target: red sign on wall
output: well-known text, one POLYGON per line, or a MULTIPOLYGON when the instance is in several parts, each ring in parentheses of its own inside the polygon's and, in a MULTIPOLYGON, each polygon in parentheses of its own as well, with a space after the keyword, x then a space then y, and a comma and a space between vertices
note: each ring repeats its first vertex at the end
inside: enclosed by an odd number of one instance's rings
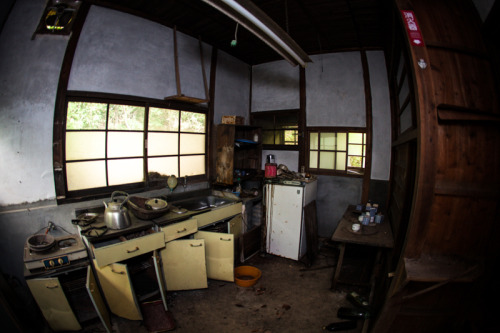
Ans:
POLYGON ((411 45, 416 46, 425 46, 421 32, 416 19, 415 15, 413 11, 405 10, 401 10, 406 29, 407 30, 411 45))

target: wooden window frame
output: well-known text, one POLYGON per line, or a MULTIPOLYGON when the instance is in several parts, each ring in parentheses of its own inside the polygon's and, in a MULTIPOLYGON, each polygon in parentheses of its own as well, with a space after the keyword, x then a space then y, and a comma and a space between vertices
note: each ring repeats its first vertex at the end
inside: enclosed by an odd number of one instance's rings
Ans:
MULTIPOLYGON (((92 102, 99 103, 141 106, 145 106, 145 126, 143 130, 145 143, 147 142, 148 132, 158 132, 156 131, 148 131, 147 125, 149 108, 152 107, 178 110, 206 114, 205 129, 205 154, 196 154, 205 156, 205 172, 203 175, 189 176, 188 178, 190 183, 197 182, 208 181, 209 175, 208 165, 209 155, 209 111, 207 107, 175 101, 168 101, 131 96, 101 93, 74 91, 68 91, 65 99, 66 101, 62 107, 56 110, 56 113, 63 113, 54 119, 64 119, 62 126, 54 126, 54 147, 61 147, 62 151, 59 159, 54 158, 54 170, 63 177, 54 177, 58 204, 63 203, 67 203, 105 197, 109 196, 113 191, 118 190, 126 191, 132 193, 164 188, 167 186, 166 180, 150 180, 148 173, 148 157, 146 147, 144 147, 142 158, 144 165, 144 181, 142 182, 88 189, 69 191, 67 185, 65 146, 65 142, 67 107, 69 102, 92 102)), ((181 154, 179 150, 177 156, 188 156, 193 154, 181 154)), ((180 136, 182 132, 180 126, 177 132, 180 136)), ((105 132, 109 132, 106 126, 105 132)), ((105 160, 109 160, 106 155, 105 160)), ((180 165, 180 158, 178 162, 180 165)))
MULTIPOLYGON (((250 117, 252 125, 255 125, 255 119, 264 116, 273 117, 273 126, 272 131, 281 130, 283 129, 276 128, 276 118, 284 115, 288 115, 291 113, 296 113, 297 119, 297 144, 293 145, 277 144, 263 144, 262 147, 265 150, 276 150, 299 151, 299 144, 301 134, 299 125, 300 109, 291 109, 289 110, 282 110, 266 111, 252 112, 250 117)), ((264 132, 272 130, 262 128, 262 134, 264 137, 264 132)), ((273 136, 276 137, 276 135, 273 136)))
MULTIPOLYGON (((371 158, 368 147, 368 132, 366 128, 350 127, 307 127, 305 133, 306 151, 305 158, 306 162, 305 164, 307 172, 319 175, 340 176, 360 178, 364 177, 367 170, 367 166, 371 158), (310 168, 310 150, 311 152, 310 134, 315 132, 320 133, 347 133, 346 150, 345 149, 346 157, 346 170, 333 170, 317 168, 310 168), (349 142, 349 138, 348 140, 349 133, 360 133, 365 134, 365 139, 362 145, 365 145, 365 154, 363 157, 365 161, 365 168, 352 168, 347 165, 349 156, 358 156, 356 155, 348 155, 349 142), (362 172, 358 173, 350 172, 350 170, 361 170, 362 172)), ((318 147, 318 152, 322 151, 318 147)), ((318 167, 319 165, 319 159, 318 161, 318 167)))

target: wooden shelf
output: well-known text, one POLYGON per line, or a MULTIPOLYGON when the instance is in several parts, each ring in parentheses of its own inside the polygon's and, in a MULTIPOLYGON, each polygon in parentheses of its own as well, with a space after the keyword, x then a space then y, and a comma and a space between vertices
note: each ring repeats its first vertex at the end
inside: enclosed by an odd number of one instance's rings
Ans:
POLYGON ((164 98, 164 100, 168 100, 179 101, 196 104, 206 103, 210 100, 209 99, 205 99, 193 97, 191 97, 183 95, 172 95, 174 96, 169 96, 164 98))
MULTIPOLYGON (((221 124, 217 126, 217 140, 216 147, 217 151, 216 170, 216 176, 215 183, 224 184, 230 186, 234 184, 234 171, 238 169, 241 170, 255 170, 257 174, 261 168, 262 148, 261 139, 262 135, 260 127, 240 125, 221 124), (258 140, 254 141, 254 136, 258 136, 258 140)), ((250 177, 255 174, 251 173, 250 177)))

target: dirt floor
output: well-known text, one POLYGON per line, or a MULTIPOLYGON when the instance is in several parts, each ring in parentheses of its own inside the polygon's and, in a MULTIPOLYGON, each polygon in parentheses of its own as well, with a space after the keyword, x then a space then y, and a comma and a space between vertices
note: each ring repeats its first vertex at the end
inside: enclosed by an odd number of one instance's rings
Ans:
MULTIPOLYGON (((336 262, 338 253, 334 246, 322 246, 320 252, 312 265, 308 266, 303 263, 267 254, 257 254, 243 264, 258 267, 262 272, 262 278, 252 287, 241 287, 231 282, 209 280, 207 289, 187 291, 168 292, 167 301, 169 311, 175 323, 175 328, 171 331, 180 333, 201 332, 231 332, 266 333, 289 332, 325 332, 323 327, 333 322, 344 321, 336 317, 339 307, 353 307, 346 299, 346 293, 354 289, 345 285, 335 292, 330 291, 331 280, 336 262)), ((129 321, 121 318, 113 317, 113 332, 150 332, 147 321, 129 321)), ((363 320, 357 322, 357 328, 346 332, 362 332, 363 320)), ((98 332, 99 330, 95 328, 87 332, 98 332)))

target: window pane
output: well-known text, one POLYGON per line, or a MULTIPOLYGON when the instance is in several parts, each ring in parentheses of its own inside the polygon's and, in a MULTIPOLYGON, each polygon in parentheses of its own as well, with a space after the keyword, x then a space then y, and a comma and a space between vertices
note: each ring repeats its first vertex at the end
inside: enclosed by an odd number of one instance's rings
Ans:
POLYGON ((66 161, 72 160, 95 159, 101 158, 105 157, 105 132, 94 132, 86 131, 84 132, 66 132, 66 161))
POLYGON ((181 131, 186 132, 205 133, 205 123, 206 115, 204 114, 191 112, 181 111, 181 131))
POLYGON ((335 150, 336 148, 335 141, 335 133, 320 133, 320 149, 323 150, 335 150))
POLYGON ((106 123, 106 118, 107 104, 103 103, 74 102, 73 102, 68 102, 67 118, 66 123, 66 129, 105 129, 106 123))
POLYGON ((400 116, 399 123, 400 121, 400 133, 402 133, 413 126, 412 114, 411 109, 411 103, 409 103, 407 107, 403 110, 400 116))
POLYGON ((363 151, 363 146, 361 145, 355 145, 349 144, 349 149, 348 151, 349 155, 362 155, 363 151))
POLYGON ((174 110, 159 108, 149 108, 148 128, 149 130, 168 131, 178 131, 179 127, 179 110, 174 110))
POLYGON ((285 130, 284 133, 284 143, 287 145, 298 145, 298 130, 285 130))
POLYGON ((108 129, 125 130, 144 130, 144 124, 145 108, 143 107, 126 105, 110 104, 109 109, 108 129))
POLYGON ((108 157, 114 158, 117 157, 122 157, 143 156, 143 141, 144 143, 143 133, 129 132, 108 132, 108 157))
POLYGON ((262 131, 263 140, 263 144, 274 144, 274 131, 262 131))
POLYGON ((319 168, 324 169, 328 169, 333 170, 334 168, 334 163, 335 153, 333 152, 320 152, 320 161, 319 168))
POLYGON ((284 135, 284 131, 280 130, 275 130, 275 135, 274 142, 275 144, 284 145, 285 143, 284 135))
POLYGON ((348 161, 348 167, 352 167, 359 168, 365 167, 363 165, 363 158, 360 156, 349 156, 348 161))
POLYGON ((205 135, 189 134, 181 134, 180 137, 181 142, 180 147, 180 154, 205 154, 205 135))
POLYGON ((180 156, 180 177, 196 175, 205 174, 205 155, 198 156, 180 156))
POLYGON ((314 132, 311 132, 310 135, 310 149, 317 150, 318 148, 318 133, 314 132))
POLYGON ((89 162, 84 162, 66 163, 67 182, 68 190, 71 191, 91 188, 106 187, 106 178, 105 161, 91 161, 89 162))
POLYGON ((108 161, 108 180, 110 186, 144 181, 143 161, 142 157, 137 159, 115 160, 108 161))
POLYGON ((344 151, 348 150, 347 149, 347 133, 337 133, 337 150, 344 151))
POLYGON ((178 133, 148 133, 148 156, 171 155, 178 154, 178 133))
POLYGON ((346 170, 345 163, 346 165, 346 153, 339 153, 341 152, 337 153, 336 164, 336 170, 346 170))
POLYGON ((310 155, 309 166, 310 168, 314 168, 314 169, 318 167, 318 152, 316 151, 310 151, 310 155))
POLYGON ((148 158, 148 167, 149 171, 148 175, 150 180, 165 179, 171 175, 179 176, 178 171, 178 157, 162 157, 158 158, 148 158))
POLYGON ((355 143, 362 144, 363 142, 363 133, 349 133, 349 143, 355 143))

